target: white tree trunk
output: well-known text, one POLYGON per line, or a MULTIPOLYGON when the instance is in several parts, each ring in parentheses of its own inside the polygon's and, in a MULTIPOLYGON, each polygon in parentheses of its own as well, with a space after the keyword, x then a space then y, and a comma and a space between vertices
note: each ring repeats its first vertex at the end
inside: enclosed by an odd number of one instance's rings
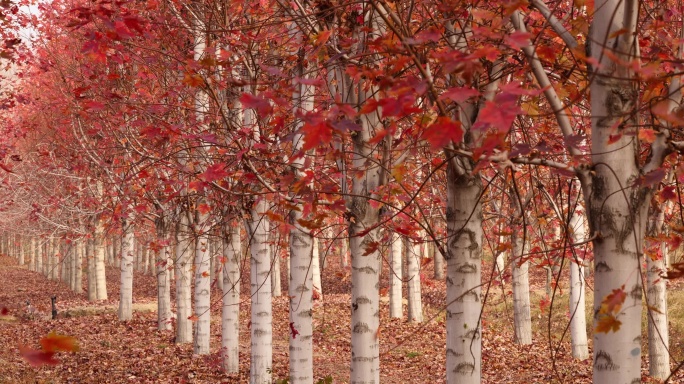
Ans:
POLYGON ((403 273, 402 240, 401 236, 393 232, 391 235, 390 254, 391 262, 390 272, 390 289, 389 293, 390 313, 390 318, 403 318, 403 296, 402 285, 403 273))
POLYGON ((133 273, 134 255, 131 246, 134 240, 133 219, 130 215, 127 219, 122 220, 123 230, 121 252, 121 262, 120 267, 121 275, 120 298, 118 313, 119 320, 126 321, 132 319, 133 283, 133 273))
POLYGON ((342 268, 347 268, 349 265, 349 255, 348 257, 349 249, 348 250, 349 239, 346 231, 345 230, 342 234, 342 238, 340 240, 340 264, 342 268))
MULTIPOLYGON (((657 379, 665 379, 669 377, 671 372, 669 362, 669 338, 668 321, 667 284, 666 279, 661 277, 665 271, 665 261, 668 251, 667 244, 663 241, 660 245, 661 257, 654 259, 647 254, 646 258, 647 265, 646 269, 647 277, 647 297, 648 311, 647 315, 648 323, 649 369, 649 375, 657 379)), ((654 224, 654 234, 663 233, 663 228, 665 212, 668 206, 668 201, 660 210, 654 224)))
POLYGON ((239 320, 240 286, 241 279, 240 268, 241 244, 239 226, 234 222, 226 225, 226 234, 223 238, 223 254, 224 262, 222 272, 223 287, 222 310, 222 367, 228 373, 237 373, 239 370, 239 320))
POLYGON ((87 259, 87 263, 88 301, 92 302, 97 301, 97 291, 95 259, 91 252, 91 247, 87 246, 89 239, 84 239, 80 242, 83 248, 85 256, 87 259))
POLYGON ((210 263, 209 242, 207 230, 208 228, 208 215, 196 212, 195 231, 197 235, 195 245, 195 287, 194 296, 195 312, 197 319, 195 326, 194 353, 199 355, 210 354, 210 317, 211 313, 210 308, 211 303, 210 298, 211 283, 210 274, 210 263))
POLYGON ((189 234, 189 220, 185 211, 181 211, 176 233, 176 254, 175 258, 176 274, 176 306, 177 316, 176 343, 188 343, 192 342, 192 330, 193 326, 190 318, 192 314, 191 282, 192 278, 191 270, 192 266, 192 261, 190 249, 192 244, 192 240, 189 234))
MULTIPOLYGON (((503 283, 504 279, 505 270, 506 262, 506 252, 503 250, 497 249, 496 254, 496 261, 497 275, 499 280, 503 283)), ((499 236, 499 244, 505 244, 505 236, 499 236)))
POLYGON ((158 306, 157 316, 158 330, 162 331, 172 329, 171 319, 172 317, 170 295, 170 282, 168 270, 169 266, 168 260, 170 259, 169 251, 173 248, 169 246, 168 224, 164 218, 159 218, 157 224, 157 235, 161 245, 155 252, 156 256, 156 263, 157 284, 158 290, 157 294, 158 298, 157 302, 158 306))
POLYGON ((74 266, 73 261, 73 255, 69 246, 63 244, 63 252, 62 250, 63 257, 62 266, 63 264, 61 279, 72 291, 74 287, 72 279, 73 274, 72 274, 74 266))
MULTIPOLYGON (((352 179, 351 198, 347 200, 348 213, 350 217, 348 230, 352 273, 351 364, 351 383, 379 383, 380 379, 378 330, 380 325, 379 312, 379 278, 382 264, 379 250, 370 248, 381 240, 378 225, 380 220, 379 209, 372 206, 370 200, 381 185, 383 170, 379 164, 369 160, 379 157, 379 145, 368 143, 381 124, 380 116, 382 112, 380 108, 374 112, 360 117, 361 130, 352 135, 353 147, 352 166, 356 171, 352 179)), ((354 83, 347 77, 341 77, 337 80, 344 82, 337 85, 342 92, 342 100, 359 107, 378 96, 375 87, 362 81, 354 83)), ((365 26, 370 26, 370 32, 356 30, 352 32, 359 41, 358 48, 365 50, 365 43, 382 34, 384 27, 378 15, 366 10, 364 17, 365 26)), ((357 53, 364 55, 366 51, 357 53)))
POLYGON ((18 264, 21 266, 25 264, 25 254, 26 249, 24 246, 24 239, 20 236, 16 236, 18 237, 17 241, 18 241, 19 250, 18 255, 18 264))
POLYGON ((75 260, 76 266, 75 275, 74 290, 76 294, 81 294, 83 290, 83 283, 82 285, 83 273, 82 267, 83 261, 83 254, 82 241, 79 241, 72 243, 75 260))
POLYGON ((433 254, 434 279, 439 280, 444 280, 445 276, 444 263, 444 256, 433 241, 430 246, 433 254))
POLYGON ((35 256, 36 242, 36 238, 31 236, 30 240, 29 253, 29 270, 32 271, 36 271, 36 260, 35 256))
POLYGON ((271 281, 270 277, 271 269, 271 249, 268 243, 270 226, 269 221, 265 214, 268 209, 268 203, 264 200, 258 200, 250 211, 250 218, 247 223, 247 227, 250 234, 250 245, 251 261, 250 266, 251 304, 251 343, 250 384, 262 384, 271 383, 272 369, 272 316, 271 281))
MULTIPOLYGON (((289 381, 294 384, 313 383, 313 326, 312 322, 313 298, 316 292, 322 295, 317 243, 310 230, 300 224, 301 219, 308 219, 303 213, 304 209, 300 202, 297 209, 293 209, 290 214, 291 229, 289 239, 289 285, 288 283, 290 330, 289 339, 290 353, 289 358, 290 368, 289 381)), ((314 107, 313 87, 305 84, 294 84, 295 89, 293 93, 294 115, 304 115, 312 111, 314 107)), ((306 156, 297 156, 303 147, 304 137, 301 133, 297 132, 293 138, 292 159, 292 169, 298 181, 304 176, 306 156)), ((296 68, 296 75, 301 78, 310 77, 307 70, 302 51, 293 53, 299 56, 296 68)), ((302 42, 302 35, 292 23, 290 32, 297 43, 302 42)), ((299 130, 303 125, 303 121, 298 118, 295 129, 299 130)), ((292 191, 291 195, 297 197, 296 192, 292 191)))
POLYGON ((321 277, 320 254, 319 241, 317 238, 313 238, 313 249, 311 263, 311 268, 312 280, 314 295, 320 300, 324 299, 323 298, 322 284, 321 277))
POLYGON ((147 243, 143 250, 143 256, 144 260, 143 273, 146 275, 150 274, 150 250, 149 243, 147 243))
MULTIPOLYGON (((570 329, 572 352, 573 357, 580 360, 586 360, 589 356, 587 334, 585 293, 584 266, 584 258, 579 248, 575 248, 572 253, 577 257, 570 260, 570 295, 569 310, 571 318, 570 325, 570 329)), ((569 227, 572 232, 571 235, 572 242, 577 244, 586 241, 586 233, 582 209, 578 207, 574 212, 570 220, 569 227)))
POLYGON ((50 280, 58 280, 59 276, 59 240, 55 237, 51 238, 50 251, 49 255, 50 257, 50 280))
POLYGON ((291 330, 289 335, 290 351, 290 383, 311 383, 313 379, 313 355, 312 339, 313 335, 312 316, 313 278, 311 269, 314 241, 308 229, 301 227, 297 221, 303 217, 301 210, 293 210, 291 214, 293 226, 290 232, 290 278, 289 285, 291 330))
POLYGON ((406 256, 407 262, 407 277, 408 295, 408 320, 410 321, 419 323, 423 321, 420 274, 421 244, 413 242, 411 239, 406 238, 405 241, 406 256))
POLYGON ((39 237, 37 240, 36 238, 35 249, 35 260, 36 266, 35 271, 42 273, 44 273, 43 264, 43 243, 39 237))
POLYGON ((596 329, 612 317, 621 323, 619 329, 606 332, 594 332, 594 383, 632 383, 641 381, 641 326, 642 290, 639 257, 646 227, 646 210, 650 194, 635 182, 645 172, 639 168, 633 136, 622 132, 634 128, 636 122, 631 118, 637 105, 637 95, 630 63, 636 50, 636 19, 639 7, 636 1, 605 0, 596 2, 594 16, 589 35, 591 56, 600 63, 593 68, 594 79, 590 85, 592 125, 591 132, 592 170, 591 179, 583 181, 584 194, 587 198, 587 212, 592 231, 600 236, 594 241, 595 275, 594 317, 596 329), (622 305, 602 310, 602 302, 617 291, 627 295, 622 305), (611 56, 605 53, 611 49, 611 56))
POLYGON ((271 250, 272 258, 272 270, 271 274, 272 296, 275 297, 279 297, 282 295, 281 274, 281 259, 278 253, 278 248, 279 248, 277 244, 273 244, 271 250))
MULTIPOLYGON (((94 253, 93 255, 94 261, 96 288, 96 300, 107 300, 108 298, 106 283, 105 254, 105 248, 104 225, 101 220, 97 220, 94 242, 94 253)), ((80 271, 80 263, 78 268, 80 271)))
POLYGON ((447 170, 447 210, 446 214, 447 224, 447 278, 447 334, 446 367, 448 384, 479 384, 481 379, 481 326, 479 322, 482 306, 480 297, 482 241, 483 237, 482 224, 482 209, 480 201, 482 190, 482 183, 479 176, 465 174, 450 161, 447 170))
POLYGON ((514 320, 514 338, 516 343, 522 345, 532 344, 532 328, 530 308, 529 275, 529 261, 521 262, 526 256, 528 248, 529 238, 523 238, 523 229, 515 230, 512 238, 513 248, 511 265, 512 271, 512 286, 513 298, 514 320))

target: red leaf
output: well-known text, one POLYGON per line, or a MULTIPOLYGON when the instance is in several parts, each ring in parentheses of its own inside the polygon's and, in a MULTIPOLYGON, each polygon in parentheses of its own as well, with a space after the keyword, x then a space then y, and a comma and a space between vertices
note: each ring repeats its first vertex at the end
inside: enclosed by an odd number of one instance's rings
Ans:
POLYGON ((104 109, 104 103, 97 101, 89 101, 84 104, 85 106, 85 110, 92 111, 100 111, 104 109))
POLYGON ((182 82, 190 87, 198 87, 203 86, 204 82, 202 78, 199 74, 186 72, 184 75, 183 81, 182 82))
POLYGON ((461 103, 472 97, 475 97, 479 95, 479 91, 475 89, 467 87, 456 87, 448 89, 439 96, 439 100, 449 99, 457 103, 461 103))
POLYGON ((428 142, 433 150, 437 150, 442 148, 452 142, 458 143, 463 139, 463 131, 461 127, 461 123, 457 121, 454 121, 447 117, 439 117, 435 122, 428 127, 423 133, 422 138, 428 142))
POLYGON ((34 350, 24 346, 20 346, 19 349, 20 355, 31 365, 36 368, 40 367, 44 365, 56 365, 60 362, 54 358, 54 352, 50 352, 44 351, 34 350))
POLYGON ((9 313, 9 311, 7 307, 3 307, 0 311, 0 315, 5 316, 7 316, 9 313))
POLYGON ((224 178, 228 176, 228 172, 225 169, 225 164, 221 163, 215 163, 208 167, 207 167, 206 171, 202 173, 199 177, 203 181, 210 182, 224 178))
POLYGON ((211 206, 205 203, 201 204, 200 203, 197 207, 197 211, 198 211, 202 214, 208 214, 212 210, 211 206))
POLYGON ((673 200, 677 197, 674 186, 667 186, 662 189, 660 193, 660 197, 664 200, 673 200))
POLYGON ((620 310, 627 296, 626 292, 624 290, 624 285, 618 289, 614 289, 611 294, 607 295, 602 301, 600 309, 600 313, 605 314, 618 313, 620 310))
POLYGON ((495 128, 500 132, 507 132, 518 114, 523 112, 517 104, 517 97, 511 93, 501 93, 496 96, 494 101, 487 101, 482 111, 478 114, 478 118, 476 124, 476 129, 483 130, 489 127, 495 128))
POLYGON ((126 24, 124 22, 118 21, 115 24, 115 31, 119 38, 124 39, 128 39, 134 37, 134 36, 128 28, 126 24))
POLYGON ((291 334, 293 339, 296 339, 296 337, 299 333, 299 332, 294 326, 294 322, 289 322, 291 334))
POLYGON ((607 315, 603 314, 605 315, 600 315, 599 319, 597 323, 595 331, 598 333, 607 333, 611 331, 617 332, 620 329, 621 323, 615 316, 611 315, 607 315))
POLYGON ((322 31, 316 35, 315 44, 317 46, 319 46, 327 42, 327 41, 331 35, 332 31, 330 30, 324 30, 322 31))
POLYGON ((524 32, 516 31, 505 37, 504 41, 507 45, 516 50, 518 50, 530 44, 530 38, 531 34, 528 32, 524 32))
POLYGON ((302 132, 304 136, 304 143, 302 147, 302 151, 307 151, 320 145, 329 143, 332 139, 332 128, 326 121, 322 121, 312 124, 306 123, 302 128, 302 132))
POLYGON ((245 92, 239 99, 243 106, 247 108, 255 109, 261 117, 262 116, 269 115, 272 111, 272 107, 270 103, 266 100, 258 96, 252 95, 245 92))

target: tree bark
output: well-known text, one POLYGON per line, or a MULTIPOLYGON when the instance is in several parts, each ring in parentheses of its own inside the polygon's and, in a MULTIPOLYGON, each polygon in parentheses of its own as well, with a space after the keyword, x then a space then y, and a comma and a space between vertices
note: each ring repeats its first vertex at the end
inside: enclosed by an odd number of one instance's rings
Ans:
POLYGON ((157 237, 159 244, 155 251, 156 259, 156 267, 157 285, 158 289, 157 294, 158 299, 157 321, 158 330, 163 331, 172 329, 171 319, 172 317, 170 295, 170 281, 168 272, 169 266, 168 260, 170 259, 169 251, 172 249, 169 245, 169 241, 168 224, 165 217, 159 217, 156 222, 156 227, 157 237))
POLYGON ((239 325, 240 283, 241 279, 240 268, 241 245, 239 225, 235 222, 226 224, 226 231, 223 237, 223 254, 224 262, 222 270, 223 289, 222 308, 222 340, 221 344, 222 358, 222 367, 228 373, 237 373, 239 369, 239 325))
POLYGON ((192 243, 192 239, 189 233, 189 221, 185 207, 180 211, 180 218, 176 230, 176 255, 175 259, 176 273, 176 306, 177 316, 176 343, 188 343, 192 342, 192 322, 190 318, 192 314, 191 282, 192 278, 192 260, 190 251, 192 243))
POLYGON ((528 249, 529 239, 524 237, 520 229, 514 229, 512 240, 513 250, 511 263, 512 273, 512 283, 514 318, 514 339, 517 344, 523 345, 532 344, 532 338, 529 287, 529 261, 524 259, 528 249))
POLYGON ((390 254, 391 262, 390 275, 390 289, 389 293, 390 309, 390 318, 403 318, 403 293, 402 288, 403 276, 402 239, 400 235, 394 232, 391 235, 390 254))
POLYGON ((195 232, 196 236, 195 245, 195 288, 194 293, 195 315, 197 319, 195 323, 194 353, 198 355, 210 354, 210 307, 211 303, 210 298, 211 283, 210 276, 210 264, 209 260, 210 254, 208 251, 209 241, 207 232, 208 222, 208 215, 196 211, 195 222, 195 232))
MULTIPOLYGON (((570 261, 570 296, 569 309, 571 318, 570 323, 570 329, 572 353, 573 357, 580 360, 584 360, 589 358, 587 335, 585 294, 584 263, 583 253, 577 249, 573 249, 571 254, 576 255, 570 261)), ((572 242, 577 244, 585 241, 586 235, 583 213, 579 206, 574 211, 569 223, 572 242)))
POLYGON ((483 191, 481 178, 475 175, 464 174, 460 169, 456 168, 454 162, 450 162, 447 168, 447 210, 446 214, 447 226, 447 278, 447 347, 446 356, 447 384, 478 384, 481 380, 481 325, 479 320, 482 309, 480 297, 482 241, 483 237, 482 226, 482 207, 479 199, 483 191))
MULTIPOLYGON (((665 265, 668 249, 666 243, 662 241, 659 245, 661 252, 656 259, 646 254, 647 294, 647 306, 649 358, 649 375, 657 379, 666 379, 671 373, 669 362, 670 355, 669 350, 668 312, 667 295, 667 284, 665 279, 661 277, 666 270, 665 265)), ((664 220, 668 202, 661 209, 653 223, 653 234, 664 233, 664 220)))
POLYGON ((268 203, 264 200, 258 200, 250 211, 250 218, 247 222, 247 226, 250 237, 250 245, 251 261, 250 266, 251 304, 251 349, 250 372, 250 383, 255 384, 271 383, 272 357, 272 303, 270 274, 271 270, 271 249, 268 243, 270 227, 268 219, 265 215, 268 210, 268 203))
POLYGON ((407 262, 407 266, 408 306, 408 320, 410 321, 419 323, 423 321, 420 274, 421 244, 413 241, 409 238, 405 238, 405 251, 407 262))
POLYGON ((119 320, 126 321, 132 319, 133 283, 133 272, 134 256, 131 247, 134 237, 133 224, 133 220, 130 216, 122 221, 123 230, 122 241, 122 247, 121 264, 120 268, 121 274, 120 300, 118 312, 119 320))
POLYGON ((590 181, 583 181, 584 194, 587 198, 587 212, 592 232, 600 236, 593 241, 595 261, 595 277, 594 322, 596 330, 604 322, 621 321, 619 329, 605 332, 594 332, 594 383, 639 383, 641 376, 641 326, 642 290, 639 257, 646 227, 646 202, 650 200, 648 191, 634 182, 643 173, 637 162, 638 156, 632 135, 624 135, 623 130, 636 127, 634 116, 637 99, 631 64, 636 48, 635 36, 638 5, 637 1, 606 0, 596 2, 594 16, 589 35, 591 57, 597 61, 593 80, 590 85, 592 125, 591 156, 593 167, 590 181), (602 311, 602 302, 617 291, 626 293, 624 304, 602 311), (608 57, 619 57, 617 61, 608 57))

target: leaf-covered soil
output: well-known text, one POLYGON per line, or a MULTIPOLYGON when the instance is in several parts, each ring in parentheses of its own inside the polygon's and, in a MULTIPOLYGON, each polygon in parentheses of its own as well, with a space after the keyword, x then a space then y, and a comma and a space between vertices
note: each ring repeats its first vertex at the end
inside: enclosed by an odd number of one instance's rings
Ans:
MULTIPOLYGON (((218 290, 213 292, 212 341, 213 355, 193 357, 192 346, 175 344, 173 333, 156 331, 156 282, 154 277, 136 273, 134 283, 134 319, 121 323, 116 316, 119 271, 115 268, 106 269, 110 301, 88 304, 86 294, 75 295, 62 283, 49 280, 4 256, 0 256, 0 308, 6 308, 0 319, 0 383, 248 383, 249 361, 249 296, 243 296, 241 334, 241 375, 227 375, 221 372, 218 352, 220 341, 220 298, 218 290), (58 353, 59 365, 33 368, 20 356, 19 346, 39 349, 39 340, 53 331, 75 337, 81 347, 77 353, 58 353), (59 319, 49 320, 50 298, 53 294, 58 297, 59 319), (33 316, 26 314, 27 300, 37 309, 33 316)), ((487 295, 483 323, 483 383, 591 383, 591 360, 577 361, 571 357, 567 332, 561 340, 567 321, 567 295, 561 283, 551 310, 539 311, 545 285, 545 271, 531 268, 534 343, 526 347, 513 344, 510 286, 492 285, 487 295)), ((445 381, 445 315, 443 309, 445 298, 445 282, 431 280, 431 271, 425 270, 423 289, 426 320, 422 325, 389 318, 387 301, 383 300, 381 314, 381 383, 440 383, 445 381)), ((331 263, 326 269, 323 278, 324 300, 316 302, 314 317, 314 368, 316 378, 331 377, 335 383, 348 383, 350 347, 350 284, 348 272, 331 263)), ((274 298, 273 365, 274 381, 287 378, 289 325, 286 296, 274 298)), ((672 314, 671 344, 674 364, 684 356, 680 331, 684 329, 681 319, 684 314, 672 314)), ((684 300, 676 286, 670 294, 674 307, 684 300)), ((680 372, 669 382, 684 382, 684 375, 680 372)), ((384 270, 381 289, 387 286, 388 272, 384 270)), ((647 364, 644 357, 644 381, 650 382, 646 376, 647 364)), ((283 275, 283 292, 287 292, 286 280, 283 275)))

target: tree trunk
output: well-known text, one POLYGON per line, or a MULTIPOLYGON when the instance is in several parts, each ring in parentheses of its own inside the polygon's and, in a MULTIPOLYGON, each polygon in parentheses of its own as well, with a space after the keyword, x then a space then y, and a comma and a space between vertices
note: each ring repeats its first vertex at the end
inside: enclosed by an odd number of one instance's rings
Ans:
MULTIPOLYGON (((660 276, 665 272, 665 261, 668 250, 666 241, 659 244, 661 252, 656 259, 650 255, 646 255, 647 293, 648 344, 649 348, 649 375, 657 379, 665 379, 670 376, 669 353, 668 309, 667 298, 667 281, 660 276)), ((664 204, 653 223, 653 235, 664 233, 664 222, 665 212, 670 202, 664 204)))
POLYGON ((97 301, 96 269, 94 256, 84 250, 86 249, 90 250, 90 247, 85 247, 89 239, 83 239, 82 244, 87 262, 88 299, 88 301, 92 302, 97 301))
POLYGON ((436 246, 434 242, 430 242, 430 248, 433 255, 434 279, 437 280, 444 280, 445 276, 444 263, 444 257, 441 252, 436 246))
POLYGON ((314 287, 311 269, 314 241, 309 230, 300 226, 297 221, 303 217, 301 210, 293 210, 291 215, 293 226, 290 232, 290 268, 291 274, 289 284, 291 332, 289 336, 290 350, 290 383, 311 383, 313 379, 313 328, 312 323, 313 291, 314 287))
POLYGON ((186 211, 182 210, 176 231, 176 255, 175 259, 176 273, 176 304, 177 316, 176 343, 188 343, 192 342, 192 322, 190 318, 192 314, 191 282, 192 278, 191 270, 192 268, 192 262, 190 248, 192 244, 192 240, 189 234, 189 221, 186 211))
MULTIPOLYGON (((506 254, 505 250, 501 249, 496 249, 496 260, 497 276, 500 281, 503 285, 504 280, 506 261, 506 254)), ((505 236, 499 236, 499 244, 505 244, 505 236)))
MULTIPOLYGON (((570 323, 570 329, 572 352, 573 357, 580 360, 584 360, 589 357, 586 320, 585 286, 583 258, 584 253, 575 248, 571 250, 574 257, 570 261, 570 296, 569 309, 571 318, 570 323)), ((578 207, 574 212, 569 223, 569 228, 572 232, 571 235, 572 243, 580 243, 585 241, 586 235, 582 210, 578 207)))
POLYGON ((342 236, 343 237, 339 240, 340 242, 340 264, 342 268, 346 268, 349 266, 349 262, 348 255, 349 251, 348 247, 349 241, 348 235, 346 231, 343 231, 342 236))
POLYGON ((158 293, 157 291, 158 301, 157 300, 158 307, 157 316, 158 330, 163 331, 172 329, 171 319, 172 317, 170 295, 170 281, 168 271, 169 268, 168 261, 170 257, 169 253, 172 248, 169 245, 168 223, 164 217, 157 219, 156 225, 157 237, 160 244, 155 251, 156 259, 156 270, 158 293))
MULTIPOLYGON (((380 383, 378 330, 380 325, 379 312, 379 278, 382 264, 379 250, 374 246, 380 242, 380 233, 378 225, 380 220, 379 209, 370 204, 370 199, 376 197, 376 192, 383 182, 382 176, 384 171, 380 164, 369 160, 381 157, 379 151, 382 146, 368 142, 382 126, 380 117, 382 112, 379 107, 376 111, 359 117, 361 130, 352 135, 353 147, 352 166, 355 171, 352 179, 351 198, 347 200, 349 227, 352 284, 351 353, 351 383, 380 383)), ((342 100, 360 109, 371 100, 376 101, 377 93, 376 87, 362 81, 352 82, 350 78, 341 76, 339 80, 344 80, 337 86, 343 91, 342 100)), ((366 43, 384 32, 384 26, 378 15, 371 11, 367 11, 363 14, 366 30, 353 30, 353 36, 360 42, 357 47, 362 51, 356 52, 362 56, 366 55, 366 43)))
POLYGON ((30 239, 29 248, 28 250, 29 254, 29 270, 31 271, 35 271, 36 269, 35 249, 36 247, 36 238, 32 236, 30 239))
POLYGON ((394 232, 391 234, 390 255, 390 289, 389 293, 390 309, 390 318, 403 318, 403 298, 402 283, 403 275, 402 240, 401 236, 394 232))
POLYGON ((51 239, 50 254, 50 280, 58 280, 59 276, 59 240, 54 237, 51 239))
POLYGON ((232 222, 226 225, 226 233, 223 237, 223 252, 224 262, 222 270, 223 289, 222 306, 222 340, 221 345, 222 349, 222 367, 228 373, 237 373, 239 370, 239 322, 240 288, 241 277, 240 272, 240 263, 241 249, 240 230, 237 222, 232 222))
POLYGON ((481 331, 480 318, 482 307, 480 299, 482 241, 483 237, 482 226, 482 208, 481 203, 482 183, 479 176, 464 174, 451 160, 447 168, 447 210, 446 214, 447 226, 447 275, 446 279, 447 287, 447 345, 446 356, 447 384, 478 384, 481 380, 481 331))
MULTIPOLYGON (((208 251, 209 241, 207 230, 208 230, 208 215, 196 211, 195 222, 195 231, 196 235, 195 246, 195 282, 194 299, 196 320, 195 327, 194 353, 198 355, 210 354, 210 307, 211 303, 210 298, 211 283, 210 276, 210 264, 209 260, 210 254, 208 251)), ((204 203, 201 199, 198 205, 204 203)))
POLYGON ((24 245, 24 239, 20 236, 18 236, 19 251, 18 256, 18 265, 23 266, 25 263, 25 257, 24 253, 26 249, 24 245))
POLYGON ((323 299, 322 283, 321 279, 320 252, 320 244, 319 239, 313 237, 313 246, 311 262, 311 269, 313 289, 313 295, 318 297, 319 301, 323 299))
POLYGON ((75 272, 74 285, 74 289, 75 293, 80 294, 83 292, 83 286, 82 282, 83 278, 83 272, 82 268, 83 260, 83 254, 82 241, 78 241, 73 243, 72 244, 72 249, 74 254, 76 267, 75 272))
POLYGON ((93 255, 94 261, 96 288, 96 300, 107 300, 108 296, 106 284, 105 251, 105 247, 104 226, 101 220, 97 220, 94 242, 94 250, 93 255))
POLYGON ((250 266, 251 304, 251 343, 250 384, 260 384, 271 383, 272 371, 272 316, 271 283, 270 275, 271 271, 271 250, 268 243, 270 226, 269 221, 265 214, 268 209, 268 203, 264 200, 258 200, 250 211, 250 218, 247 222, 247 226, 250 236, 250 245, 251 261, 250 266))
POLYGON ((43 244, 42 239, 38 238, 35 243, 35 260, 36 266, 35 271, 40 273, 44 273, 43 262, 43 244))
POLYGON ((407 266, 408 306, 408 320, 410 321, 419 323, 423 321, 421 291, 420 270, 421 248, 421 243, 413 242, 410 238, 405 238, 405 251, 407 262, 407 266))
POLYGON ((639 257, 645 232, 645 211, 650 193, 634 181, 644 174, 637 163, 638 156, 632 135, 623 135, 623 130, 633 129, 637 124, 632 117, 638 101, 631 67, 631 61, 636 48, 635 36, 638 5, 636 1, 604 0, 596 3, 594 16, 589 35, 591 56, 598 62, 594 69, 594 80, 590 83, 592 125, 591 160, 594 166, 589 180, 583 181, 584 195, 587 199, 587 211, 592 233, 598 233, 598 238, 593 241, 595 261, 594 338, 594 383, 632 383, 641 381, 641 326, 642 290, 639 257), (603 301, 609 299, 609 295, 620 297, 623 293, 627 294, 622 305, 602 306, 603 301), (621 322, 618 330, 598 331, 607 324, 614 324, 616 320, 621 322))
POLYGON ((132 246, 134 239, 133 220, 130 216, 122 221, 123 230, 121 252, 122 252, 120 269, 121 273, 120 301, 119 305, 118 314, 119 320, 126 321, 132 319, 133 283, 133 270, 134 256, 132 246))
POLYGON ((273 258, 272 261, 271 284, 272 294, 273 297, 279 297, 282 295, 281 272, 281 259, 278 253, 278 248, 279 248, 277 244, 273 244, 271 248, 271 253, 273 258))
POLYGON ((512 274, 513 307, 514 311, 514 339, 517 344, 523 345, 532 344, 532 339, 529 287, 529 261, 525 260, 528 249, 529 238, 523 237, 522 229, 518 230, 514 229, 512 240, 513 249, 511 262, 512 274))

